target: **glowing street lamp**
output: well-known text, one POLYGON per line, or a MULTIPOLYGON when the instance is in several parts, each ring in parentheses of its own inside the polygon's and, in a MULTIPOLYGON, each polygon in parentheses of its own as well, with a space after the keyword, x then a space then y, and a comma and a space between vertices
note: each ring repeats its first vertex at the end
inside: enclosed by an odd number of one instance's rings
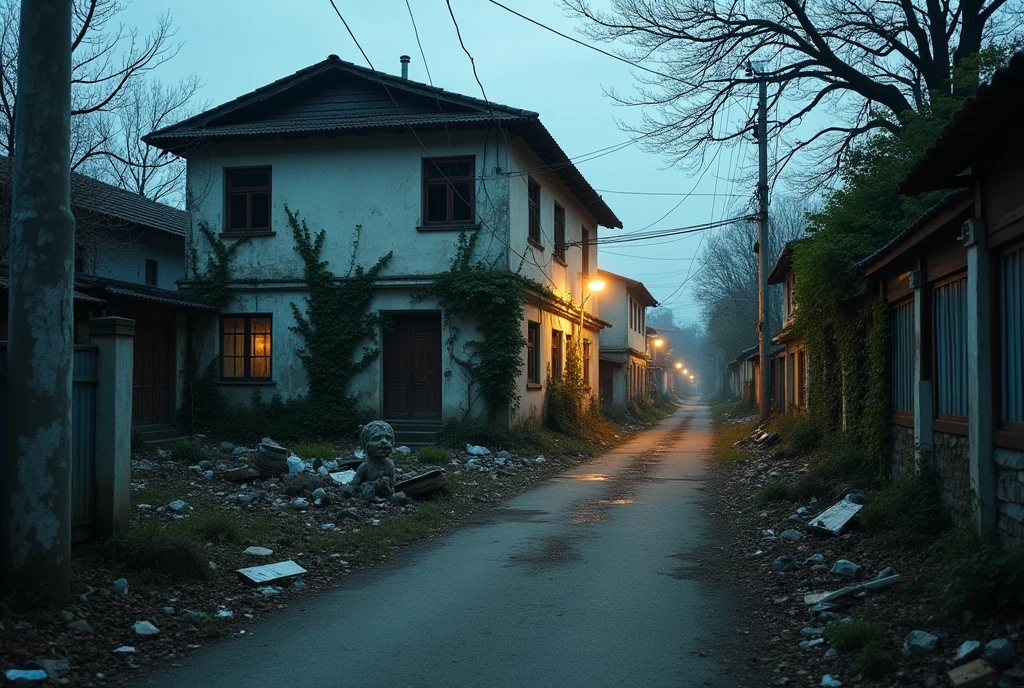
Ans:
POLYGON ((579 335, 580 346, 582 347, 584 328, 585 305, 594 292, 601 292, 605 287, 605 282, 601 280, 591 280, 586 286, 592 293, 585 296, 581 302, 580 327, 580 337, 579 335))
POLYGON ((683 364, 681 362, 677 362, 675 365, 676 370, 677 369, 681 369, 683 368, 683 364))
POLYGON ((665 341, 661 338, 656 338, 653 342, 653 343, 655 347, 659 347, 663 346, 664 342, 665 341))
POLYGON ((683 370, 684 375, 690 374, 689 373, 688 368, 683 370))

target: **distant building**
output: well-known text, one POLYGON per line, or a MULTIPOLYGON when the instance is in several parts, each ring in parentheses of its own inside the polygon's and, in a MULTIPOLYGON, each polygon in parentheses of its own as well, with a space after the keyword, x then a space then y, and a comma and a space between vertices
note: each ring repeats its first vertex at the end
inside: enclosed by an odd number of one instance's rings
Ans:
POLYGON ((602 296, 601 317, 612 325, 600 333, 600 385, 602 401, 605 405, 628 405, 648 396, 648 344, 646 318, 646 308, 658 306, 658 302, 641 282, 603 270, 598 270, 599 277, 607 283, 602 296))
POLYGON ((789 242, 785 245, 767 279, 769 285, 783 285, 783 324, 781 329, 772 336, 772 401, 776 412, 786 412, 792 409, 807 411, 808 360, 804 341, 793 329, 797 305, 795 294, 796 275, 793 269, 793 248, 802 240, 798 239, 789 242))

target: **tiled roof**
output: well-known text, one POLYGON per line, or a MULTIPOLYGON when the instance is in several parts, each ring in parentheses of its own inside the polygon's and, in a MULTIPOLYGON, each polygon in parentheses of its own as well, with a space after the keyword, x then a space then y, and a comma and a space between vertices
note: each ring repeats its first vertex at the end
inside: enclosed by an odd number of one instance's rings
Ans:
POLYGON ((769 285, 781 284, 785 275, 791 268, 794 248, 799 243, 806 240, 807 236, 788 241, 781 250, 774 266, 767 277, 767 281, 769 285))
POLYGON ((558 177, 604 227, 622 227, 621 222, 568 158, 539 119, 538 113, 459 94, 418 82, 361 67, 332 55, 327 59, 176 124, 157 130, 143 137, 147 143, 186 156, 191 150, 205 141, 248 140, 393 131, 476 127, 496 120, 531 146, 551 173, 558 177))
POLYGON ((1024 53, 1017 53, 1004 68, 997 70, 990 82, 979 86, 973 97, 969 98, 933 144, 915 164, 900 185, 900 192, 916 194, 926 191, 963 185, 963 178, 958 178, 970 165, 978 149, 989 144, 996 145, 1008 130, 1019 128, 1021 113, 1024 108, 1024 53))
POLYGON ((91 275, 77 274, 75 280, 75 286, 77 290, 104 297, 109 302, 119 297, 193 310, 218 310, 199 295, 193 292, 169 290, 153 286, 127 282, 91 275))
POLYGON ((599 275, 603 275, 619 281, 625 283, 628 289, 635 289, 645 301, 641 304, 645 306, 657 307, 659 304, 643 283, 643 282, 616 274, 603 269, 598 269, 599 275))
MULTIPOLYGON (((188 218, 186 213, 170 206, 151 200, 139 194, 114 186, 79 173, 71 173, 71 201, 73 206, 135 224, 183 237, 187 228, 188 218)), ((0 184, 7 186, 11 185, 13 173, 13 159, 0 155, 0 184)))

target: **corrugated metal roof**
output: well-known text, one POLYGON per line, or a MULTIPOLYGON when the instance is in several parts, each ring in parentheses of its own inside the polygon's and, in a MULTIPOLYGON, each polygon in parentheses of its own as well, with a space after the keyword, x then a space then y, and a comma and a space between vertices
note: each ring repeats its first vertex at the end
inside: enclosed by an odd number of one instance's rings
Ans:
POLYGON ((246 140, 384 131, 407 128, 424 129, 477 126, 497 121, 532 147, 544 164, 581 202, 602 226, 619 228, 623 224, 582 175, 540 121, 538 113, 471 97, 362 67, 332 56, 325 60, 174 125, 157 130, 143 137, 147 143, 185 156, 203 141, 246 140))
MULTIPOLYGON (((141 195, 106 183, 79 173, 71 173, 71 198, 72 206, 142 226, 183 237, 188 224, 188 213, 149 199, 141 195)), ((0 183, 10 187, 13 174, 13 159, 0 155, 0 183)))
POLYGON ((963 185, 962 172, 969 167, 978 148, 998 141, 1009 129, 1019 129, 1022 108, 1024 108, 1024 53, 1017 53, 1005 68, 997 70, 989 83, 980 85, 974 96, 968 99, 924 155, 916 162, 899 187, 902 193, 918 194, 926 191, 963 185))

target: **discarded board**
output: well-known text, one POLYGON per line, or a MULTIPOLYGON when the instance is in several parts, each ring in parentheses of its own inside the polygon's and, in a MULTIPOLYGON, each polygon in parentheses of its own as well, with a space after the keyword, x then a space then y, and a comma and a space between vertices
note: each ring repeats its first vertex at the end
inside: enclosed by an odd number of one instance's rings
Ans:
POLYGON ((951 686, 955 688, 980 688, 984 685, 998 681, 1002 674, 982 659, 978 659, 953 669, 948 672, 951 686))
POLYGON ((307 573, 308 572, 292 560, 288 560, 282 562, 245 568, 237 570, 240 575, 249 582, 256 584, 263 584, 307 573))
POLYGON ((226 480, 233 483, 244 483, 261 478, 261 474, 255 469, 245 466, 237 468, 225 471, 223 475, 226 480))
POLYGON ((428 495, 443 488, 445 483, 444 475, 444 471, 439 469, 435 469, 408 479, 396 482, 395 487, 395 492, 404 492, 407 497, 414 498, 428 495))
POLYGON ((880 579, 870 581, 845 587, 835 591, 809 594, 804 597, 805 604, 812 606, 824 602, 830 602, 854 593, 866 590, 873 590, 882 589, 890 586, 901 580, 899 573, 895 575, 880 579))
POLYGON ((807 524, 807 528, 812 531, 834 535, 841 535, 851 521, 864 506, 843 500, 832 506, 811 519, 807 524))
POLYGON ((337 463, 340 470, 356 469, 362 464, 363 460, 362 458, 349 458, 337 460, 337 463))
POLYGON ((330 478, 336 483, 342 485, 349 484, 356 475, 356 470, 351 470, 340 471, 329 473, 330 478))

